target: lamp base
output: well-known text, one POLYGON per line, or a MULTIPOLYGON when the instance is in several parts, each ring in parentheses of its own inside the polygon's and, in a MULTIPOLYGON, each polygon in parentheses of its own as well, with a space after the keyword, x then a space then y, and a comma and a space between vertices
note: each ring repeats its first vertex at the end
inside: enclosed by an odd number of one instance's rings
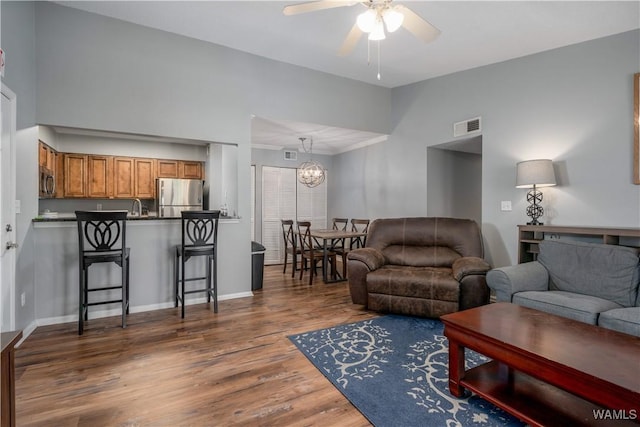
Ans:
POLYGON ((544 225, 544 223, 534 220, 534 221, 527 222, 526 225, 544 225))

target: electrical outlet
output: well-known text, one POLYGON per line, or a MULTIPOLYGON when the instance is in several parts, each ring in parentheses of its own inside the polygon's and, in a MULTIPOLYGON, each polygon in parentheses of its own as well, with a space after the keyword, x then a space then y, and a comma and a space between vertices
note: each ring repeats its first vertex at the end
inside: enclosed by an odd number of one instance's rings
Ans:
POLYGON ((26 296, 24 292, 21 295, 21 306, 24 307, 26 302, 26 296))
POLYGON ((102 210, 102 205, 101 203, 97 203, 97 210, 102 210))
POLYGON ((511 201, 501 201, 501 211, 512 211, 512 206, 511 201))

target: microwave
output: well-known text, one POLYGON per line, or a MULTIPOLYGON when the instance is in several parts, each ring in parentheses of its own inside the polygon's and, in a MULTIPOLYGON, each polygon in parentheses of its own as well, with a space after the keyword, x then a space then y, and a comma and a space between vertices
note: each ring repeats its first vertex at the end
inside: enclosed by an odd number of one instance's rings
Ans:
POLYGON ((56 189, 55 177, 53 171, 42 166, 41 165, 39 176, 39 194, 40 198, 50 198, 55 197, 56 189))

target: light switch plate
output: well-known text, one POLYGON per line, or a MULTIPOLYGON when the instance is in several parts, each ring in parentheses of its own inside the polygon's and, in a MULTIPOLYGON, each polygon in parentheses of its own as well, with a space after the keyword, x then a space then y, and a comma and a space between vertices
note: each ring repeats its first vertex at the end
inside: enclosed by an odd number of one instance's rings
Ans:
POLYGON ((501 201, 501 211, 512 211, 512 208, 511 201, 501 201))
POLYGON ((21 212, 21 201, 17 199, 15 201, 15 212, 16 214, 20 214, 21 212))

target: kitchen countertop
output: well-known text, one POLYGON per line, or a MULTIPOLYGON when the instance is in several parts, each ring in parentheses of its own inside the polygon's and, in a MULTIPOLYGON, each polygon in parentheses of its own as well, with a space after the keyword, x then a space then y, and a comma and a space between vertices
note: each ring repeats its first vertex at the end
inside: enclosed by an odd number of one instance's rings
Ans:
MULTIPOLYGON (((61 213, 56 217, 50 217, 38 216, 32 219, 32 222, 76 222, 76 217, 74 213, 61 213)), ((160 217, 152 215, 150 216, 128 216, 126 220, 130 221, 163 220, 177 220, 182 218, 180 217, 160 217)), ((239 217, 220 216, 220 220, 235 220, 239 219, 239 217)))

